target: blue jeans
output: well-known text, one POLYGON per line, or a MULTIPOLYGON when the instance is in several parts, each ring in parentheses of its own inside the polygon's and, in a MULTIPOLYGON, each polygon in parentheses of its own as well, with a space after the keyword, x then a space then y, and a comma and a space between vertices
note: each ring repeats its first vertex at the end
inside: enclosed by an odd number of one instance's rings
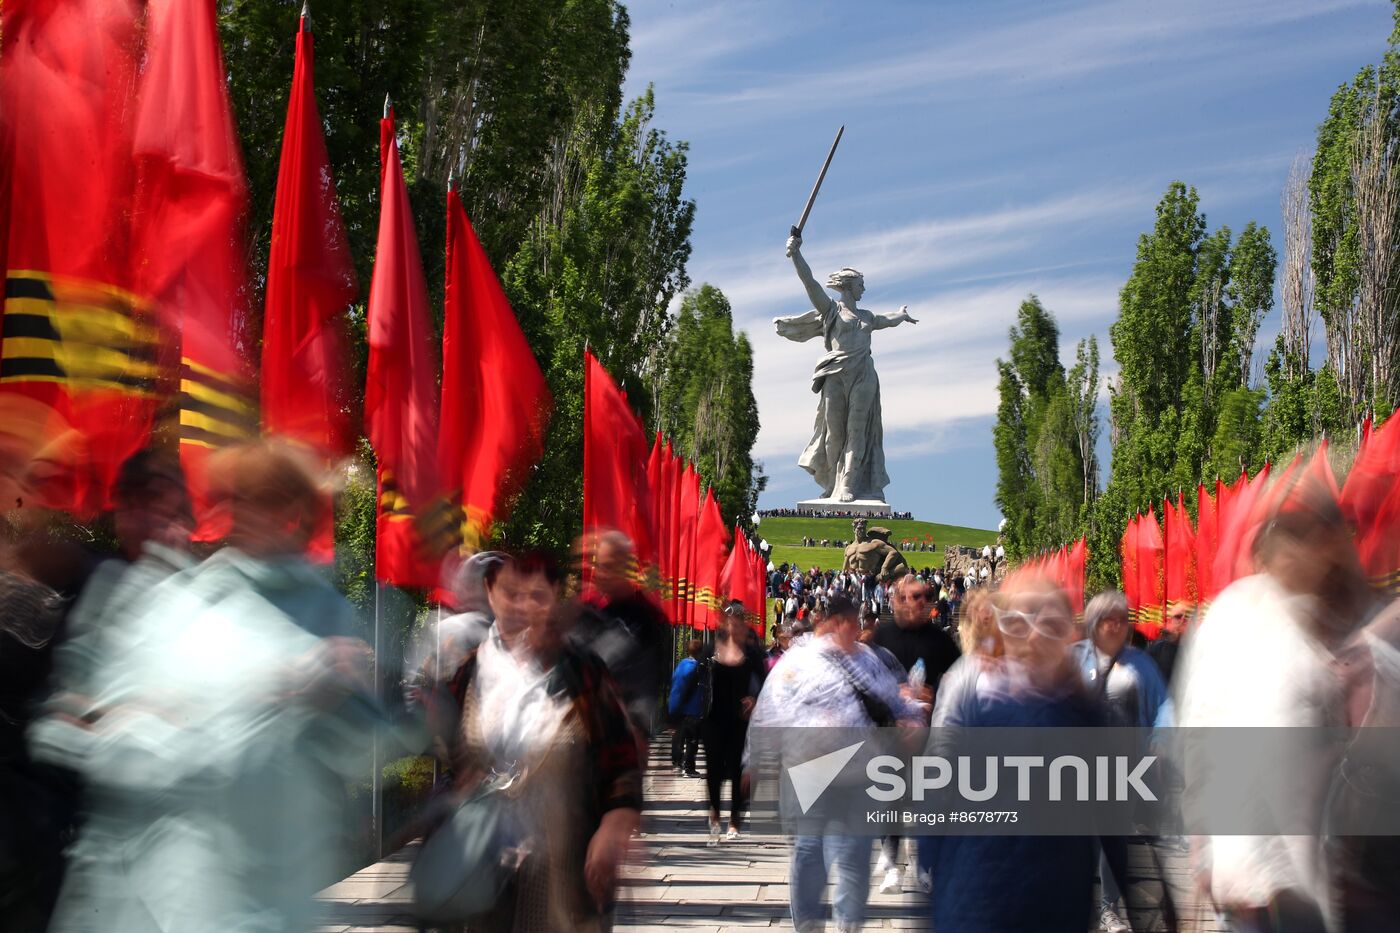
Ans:
POLYGON ((789 885, 792 917, 795 927, 800 931, 810 924, 820 924, 824 921, 821 899, 832 866, 836 869, 835 891, 832 900, 834 918, 838 924, 859 925, 864 919, 870 881, 871 838, 867 837, 825 835, 795 837, 791 857, 789 885))

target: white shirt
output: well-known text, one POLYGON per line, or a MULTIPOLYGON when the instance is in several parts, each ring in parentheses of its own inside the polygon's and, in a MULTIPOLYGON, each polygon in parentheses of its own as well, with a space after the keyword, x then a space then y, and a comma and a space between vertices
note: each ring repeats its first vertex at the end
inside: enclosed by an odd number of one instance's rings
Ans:
MULTIPOLYGON (((1239 579, 1220 594, 1187 644, 1178 686, 1180 721, 1182 727, 1323 727, 1344 725, 1341 681, 1331 668, 1332 656, 1303 626, 1312 600, 1291 595, 1275 580, 1263 574, 1239 579)), ((1302 835, 1209 836, 1212 894, 1217 903, 1263 906, 1278 892, 1291 889, 1308 893, 1327 911, 1331 888, 1329 868, 1317 839, 1302 835)), ((1327 763, 1319 762, 1315 774, 1295 774, 1299 811, 1315 815, 1318 836, 1322 836, 1323 802, 1331 778, 1327 763)))
POLYGON ((486 747, 498 769, 506 770, 516 763, 524 763, 550 745, 568 708, 567 698, 550 696, 547 690, 550 670, 541 667, 527 649, 520 647, 513 651, 506 648, 495 626, 478 653, 477 689, 479 700, 478 711, 486 747))

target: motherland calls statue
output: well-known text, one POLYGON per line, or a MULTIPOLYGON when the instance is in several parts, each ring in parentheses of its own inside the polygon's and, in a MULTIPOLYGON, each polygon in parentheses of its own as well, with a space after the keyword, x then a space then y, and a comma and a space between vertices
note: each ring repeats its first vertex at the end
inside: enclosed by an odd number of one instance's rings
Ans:
POLYGON ((867 528, 867 522, 863 519, 856 519, 853 523, 855 541, 846 548, 843 570, 863 574, 872 574, 879 579, 889 581, 901 577, 910 571, 910 567, 900 551, 889 543, 890 530, 882 527, 867 528))
POLYGON ((802 237, 796 233, 787 240, 787 251, 815 309, 804 314, 774 319, 778 335, 800 343, 821 336, 827 353, 817 363, 811 388, 820 395, 813 437, 799 459, 799 465, 812 474, 822 489, 822 498, 848 504, 859 499, 884 503, 884 488, 890 481, 885 467, 879 382, 871 356, 871 331, 916 322, 904 307, 894 314, 872 312, 856 306, 865 289, 862 274, 848 267, 830 275, 825 286, 841 296, 834 301, 817 282, 801 253, 802 237))

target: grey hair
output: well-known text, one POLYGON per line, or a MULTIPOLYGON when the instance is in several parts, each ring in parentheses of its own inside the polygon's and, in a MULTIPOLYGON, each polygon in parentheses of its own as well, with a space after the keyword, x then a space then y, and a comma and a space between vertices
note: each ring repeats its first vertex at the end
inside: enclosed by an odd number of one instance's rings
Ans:
POLYGON ((1129 616, 1129 607, 1127 599, 1123 592, 1116 590, 1108 590, 1097 594, 1090 600, 1085 609, 1084 618, 1086 634, 1088 638, 1092 640, 1097 626, 1104 618, 1115 615, 1129 616))
POLYGON ((597 545, 600 550, 604 546, 611 547, 631 553, 634 549, 634 544, 631 538, 625 533, 619 530, 609 530, 602 533, 597 540, 597 545))
POLYGON ((849 284, 857 280, 863 282, 864 278, 862 273, 850 267, 845 267, 829 275, 826 284, 828 288, 835 290, 842 290, 849 284))

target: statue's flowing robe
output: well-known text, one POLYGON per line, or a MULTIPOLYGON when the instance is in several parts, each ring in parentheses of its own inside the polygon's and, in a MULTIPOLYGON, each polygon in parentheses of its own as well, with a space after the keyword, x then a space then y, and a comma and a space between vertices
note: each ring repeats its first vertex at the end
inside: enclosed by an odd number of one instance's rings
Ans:
POLYGON ((827 352, 818 362, 813 375, 812 390, 820 396, 812 438, 798 461, 819 483, 826 498, 848 492, 858 499, 884 500, 884 488, 890 482, 884 461, 882 419, 879 383, 869 348, 869 331, 896 325, 900 316, 863 312, 869 319, 852 314, 831 300, 826 308, 776 320, 777 334, 798 343, 822 336, 827 352))

